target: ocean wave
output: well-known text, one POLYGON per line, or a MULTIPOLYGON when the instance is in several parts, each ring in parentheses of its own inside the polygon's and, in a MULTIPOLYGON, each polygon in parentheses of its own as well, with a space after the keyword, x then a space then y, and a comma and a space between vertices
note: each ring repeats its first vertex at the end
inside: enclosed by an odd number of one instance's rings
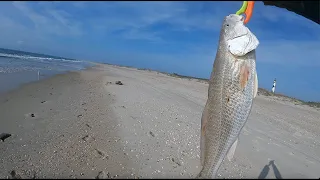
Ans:
POLYGON ((4 53, 0 53, 0 57, 14 58, 19 59, 38 60, 36 61, 59 61, 75 63, 82 63, 82 61, 76 60, 67 59, 61 58, 42 57, 31 56, 27 55, 8 54, 4 53))

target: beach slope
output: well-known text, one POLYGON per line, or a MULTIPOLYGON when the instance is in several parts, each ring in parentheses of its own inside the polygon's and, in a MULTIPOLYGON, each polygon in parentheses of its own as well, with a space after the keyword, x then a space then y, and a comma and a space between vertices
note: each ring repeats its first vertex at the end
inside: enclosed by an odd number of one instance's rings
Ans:
MULTIPOLYGON (((207 96, 208 83, 195 79, 179 78, 156 72, 109 65, 98 65, 86 70, 59 75, 36 82, 30 83, 0 96, 0 133, 8 133, 12 135, 0 143, 0 178, 14 177, 31 178, 194 178, 200 171, 199 145, 200 141, 200 119, 207 96)), ((259 95, 254 101, 253 109, 246 125, 241 134, 234 158, 231 162, 225 159, 219 171, 219 178, 320 178, 320 111, 311 107, 299 105, 270 96, 259 95)))

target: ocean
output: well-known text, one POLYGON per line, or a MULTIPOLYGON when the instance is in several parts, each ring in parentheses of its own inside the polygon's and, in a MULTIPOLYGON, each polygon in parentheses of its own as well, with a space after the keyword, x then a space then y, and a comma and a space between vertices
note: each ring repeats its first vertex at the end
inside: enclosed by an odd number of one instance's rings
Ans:
POLYGON ((81 70, 91 66, 93 66, 89 63, 77 60, 41 54, 27 52, 7 49, 0 48, 0 93, 16 88, 25 83, 36 81, 58 74, 65 73, 69 71, 81 70))

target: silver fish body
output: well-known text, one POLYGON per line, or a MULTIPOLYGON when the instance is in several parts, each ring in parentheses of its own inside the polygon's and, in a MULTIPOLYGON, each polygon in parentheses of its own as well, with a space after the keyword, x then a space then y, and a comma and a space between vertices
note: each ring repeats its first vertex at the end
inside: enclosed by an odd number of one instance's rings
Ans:
MULTIPOLYGON (((232 154, 235 150, 239 135, 246 122, 251 110, 253 99, 257 93, 258 84, 256 70, 255 53, 254 49, 240 56, 236 56, 230 52, 230 46, 234 45, 233 41, 238 38, 241 43, 241 37, 251 33, 243 24, 243 19, 240 15, 232 15, 225 17, 220 34, 219 45, 209 83, 208 94, 208 98, 201 119, 201 157, 202 169, 197 178, 214 178, 221 164, 228 152, 232 154)), ((251 39, 243 43, 252 48, 251 39)), ((257 39, 252 38, 258 43, 257 39)))

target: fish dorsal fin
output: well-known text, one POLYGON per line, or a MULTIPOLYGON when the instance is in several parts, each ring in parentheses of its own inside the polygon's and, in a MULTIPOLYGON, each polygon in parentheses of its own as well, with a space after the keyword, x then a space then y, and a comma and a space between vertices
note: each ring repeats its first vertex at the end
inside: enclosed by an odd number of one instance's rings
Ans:
POLYGON ((237 146, 238 141, 238 137, 231 147, 228 152, 227 155, 228 160, 231 161, 233 157, 237 146))
POLYGON ((258 91, 258 81, 257 72, 255 72, 254 86, 253 94, 254 93, 253 95, 254 99, 257 95, 258 91))

